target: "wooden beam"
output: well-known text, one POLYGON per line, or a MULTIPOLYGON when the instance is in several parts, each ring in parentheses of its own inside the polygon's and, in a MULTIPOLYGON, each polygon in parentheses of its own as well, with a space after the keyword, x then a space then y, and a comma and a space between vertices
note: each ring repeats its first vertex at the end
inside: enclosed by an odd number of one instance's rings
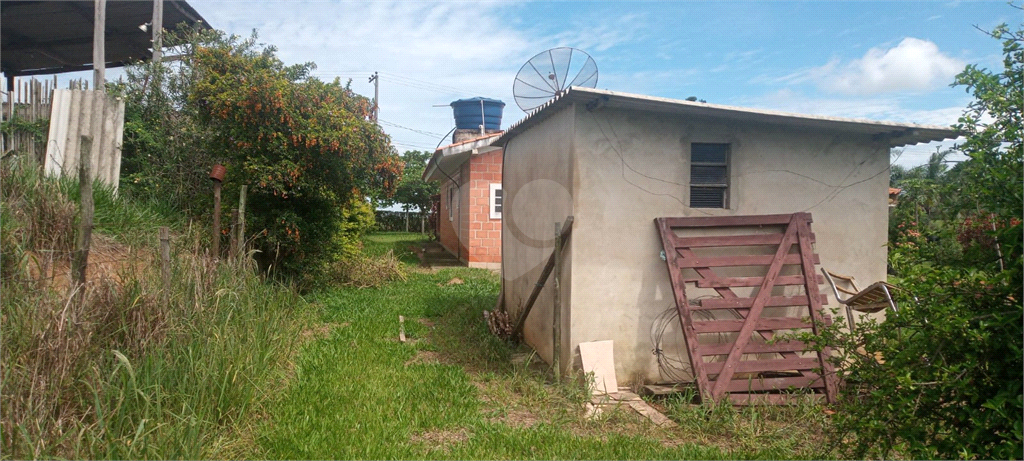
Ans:
MULTIPOLYGON (((745 235, 711 236, 675 237, 675 245, 679 247, 693 248, 704 247, 741 246, 776 245, 781 243, 784 234, 774 233, 772 234, 749 234, 745 235)), ((812 233, 812 243, 814 243, 813 237, 812 233)))
MULTIPOLYGON (((525 322, 536 300, 555 266, 555 252, 554 249, 548 259, 546 264, 542 270, 541 274, 517 321, 512 337, 515 338, 521 338, 525 322)), ((567 216, 560 233, 559 243, 564 246, 564 244, 571 234, 572 224, 574 220, 573 216, 567 216)))
MULTIPOLYGON (((712 278, 694 277, 682 279, 685 282, 695 282, 698 288, 739 287, 749 287, 760 286, 764 277, 722 277, 712 278)), ((791 286, 796 285, 801 286, 805 284, 804 276, 800 275, 793 275, 789 276, 779 276, 776 281, 775 286, 791 286)), ((825 283, 823 275, 815 275, 815 281, 819 284, 825 283)))
MULTIPOLYGON (((699 300, 700 309, 739 309, 752 307, 756 298, 717 299, 711 298, 699 300)), ((804 295, 798 295, 796 296, 772 296, 767 298, 764 303, 764 307, 807 306, 810 302, 808 296, 804 295)), ((825 295, 818 295, 821 304, 825 301, 825 295)))
MULTIPOLYGON (((691 258, 678 258, 677 265, 681 268, 714 267, 760 266, 768 265, 774 263, 778 257, 782 265, 798 265, 802 263, 801 255, 797 253, 779 255, 745 255, 723 256, 710 256, 704 257, 698 256, 691 258)), ((820 258, 816 255, 811 255, 812 259, 815 264, 820 263, 820 258)))

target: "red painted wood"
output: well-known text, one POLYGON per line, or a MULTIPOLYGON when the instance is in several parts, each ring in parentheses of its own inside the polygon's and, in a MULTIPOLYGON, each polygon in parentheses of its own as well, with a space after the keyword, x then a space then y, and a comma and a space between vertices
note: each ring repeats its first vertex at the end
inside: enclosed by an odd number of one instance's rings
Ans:
MULTIPOLYGON (((807 355, 810 345, 794 341, 784 341, 773 344, 752 341, 754 333, 767 340, 775 337, 775 330, 814 329, 813 324, 803 318, 816 318, 827 324, 832 318, 823 315, 821 307, 826 301, 817 288, 823 279, 813 268, 820 260, 811 247, 814 237, 810 230, 810 213, 788 215, 681 218, 659 218, 655 219, 667 255, 671 255, 666 263, 672 283, 689 356, 701 398, 716 400, 728 398, 735 403, 750 398, 742 393, 795 388, 823 389, 830 395, 828 380, 835 378, 834 373, 825 368, 821 354, 807 355), (785 223, 785 233, 724 236, 677 236, 673 227, 686 228, 776 226, 780 231, 785 223), (717 256, 714 248, 778 244, 775 255, 717 256), (765 277, 718 277, 714 267, 768 266, 765 277), (743 320, 694 321, 693 310, 733 309, 743 320), (763 308, 777 306, 808 306, 808 312, 800 317, 760 318, 763 308), (711 288, 721 297, 717 299, 702 299, 699 305, 689 305, 685 283, 695 283, 701 288, 711 288), (731 344, 700 344, 697 340, 699 333, 737 331, 737 341, 731 344), (801 376, 778 378, 732 378, 737 373, 754 373, 779 370, 800 370, 801 376), (770 296, 775 285, 804 286, 805 296, 770 296), (757 288, 754 298, 740 298, 731 289, 740 286, 757 288), (801 267, 801 275, 780 275, 781 269, 786 264, 801 267), (774 359, 740 361, 745 356, 763 353, 776 354, 774 359), (702 357, 727 355, 724 362, 705 363, 702 357), (708 248, 706 256, 697 256, 692 248, 708 248), (811 369, 822 369, 824 377, 814 373, 811 369), (681 275, 685 271, 690 274, 696 272, 698 277, 681 275)), ((754 398, 766 403, 785 403, 791 400, 790 395, 774 394, 755 394, 754 398)))
POLYGON ((731 369, 729 381, 734 373, 747 373, 773 371, 802 370, 808 370, 819 367, 819 363, 817 358, 792 358, 788 359, 754 360, 736 361, 735 363, 725 362, 709 362, 704 365, 709 375, 720 374, 716 381, 716 385, 721 385, 725 387, 727 379, 723 378, 726 372, 731 369))
POLYGON ((726 385, 735 371, 734 367, 739 361, 744 347, 749 341, 764 308, 764 304, 770 296, 776 278, 781 270, 787 255, 796 240, 796 217, 793 216, 782 240, 770 265, 747 316, 742 325, 733 348, 726 360, 726 364, 717 379, 711 393, 714 398, 721 398, 726 390, 726 385))
POLYGON ((802 389, 806 388, 815 389, 820 389, 824 387, 824 381, 817 375, 812 374, 811 376, 802 376, 779 378, 763 378, 735 379, 730 382, 727 387, 728 392, 733 393, 741 392, 783 390, 790 388, 802 389))
MULTIPOLYGON (((685 237, 676 237, 674 243, 676 247, 696 248, 703 247, 744 246, 773 245, 779 245, 784 234, 774 233, 772 234, 755 234, 724 236, 707 236, 685 237)), ((814 237, 812 233, 812 243, 814 243, 814 237)))
MULTIPOLYGON (((813 258, 813 249, 805 236, 810 235, 809 218, 798 223, 798 235, 800 236, 798 248, 802 257, 802 269, 805 274, 816 273, 813 258)), ((834 368, 829 359, 832 354, 830 348, 826 347, 818 355, 820 366, 823 371, 826 384, 826 396, 829 403, 834 403, 837 393, 838 384, 834 368)), ((816 302, 819 294, 818 285, 814 283, 807 283, 804 288, 811 301, 809 308, 809 313, 813 321, 812 330, 815 334, 819 334, 818 324, 826 322, 822 312, 822 305, 816 302)))
POLYGON ((751 320, 748 316, 747 319, 739 320, 720 320, 694 321, 693 326, 696 333, 708 333, 741 332, 748 322, 752 324, 751 328, 762 330, 810 329, 812 326, 810 322, 800 318, 789 317, 767 318, 759 318, 756 320, 751 320))
MULTIPOLYGON (((715 299, 709 298, 699 300, 700 309, 728 309, 749 308, 753 305, 755 298, 715 299)), ((807 306, 809 303, 807 295, 802 295, 793 297, 775 296, 769 297, 763 307, 807 306)), ((825 295, 819 295, 819 304, 825 301, 825 295)))
MULTIPOLYGON (((810 345, 800 341, 782 341, 771 344, 750 343, 745 347, 744 352, 749 354, 760 353, 802 352, 808 350, 810 345)), ((700 344, 697 353, 702 356, 719 355, 727 355, 731 350, 733 344, 700 344)))
MULTIPOLYGON (((691 364, 702 362, 701 356, 694 354, 699 345, 697 334, 693 328, 693 321, 689 304, 685 291, 685 284, 680 281, 681 276, 679 267, 675 263, 676 258, 666 258, 666 263, 673 289, 677 310, 687 346, 688 358, 691 364)), ((663 241, 663 247, 667 255, 672 255, 675 247, 672 243, 674 233, 666 222, 659 219, 655 220, 663 241)), ((707 374, 703 367, 695 366, 692 371, 702 399, 709 398, 711 394, 705 394, 711 389, 707 374)))
MULTIPOLYGON (((676 263, 681 268, 716 267, 757 266, 771 265, 778 259, 778 255, 738 255, 736 256, 710 256, 690 258, 679 258, 676 263)), ((781 259, 780 270, 782 265, 794 265, 801 264, 801 255, 797 253, 782 255, 781 259)), ((821 263, 819 259, 816 254, 812 257, 815 264, 821 263)), ((790 244, 795 243, 795 239, 790 244)))
POLYGON ((735 216, 703 217, 677 217, 655 218, 664 223, 670 228, 679 227, 685 227, 689 228, 700 227, 720 227, 743 226, 784 225, 788 225, 793 215, 789 214, 777 214, 773 215, 735 216))
MULTIPOLYGON (((721 287, 713 289, 724 299, 736 299, 739 297, 729 288, 724 288, 721 287)), ((694 270, 703 277, 712 278, 718 278, 713 269, 709 268, 695 268, 694 270)), ((773 339, 775 335, 774 330, 758 330, 758 334, 766 341, 773 339)), ((682 257, 695 257, 693 250, 680 248, 677 253, 682 257)), ((786 358, 799 357, 795 352, 779 352, 786 358)), ((743 318, 747 318, 749 309, 745 310, 737 310, 736 312, 743 318)), ((696 365, 694 370, 703 370, 702 366, 696 365)), ((694 306, 688 305, 687 310, 691 310, 694 306)), ((732 344, 727 345, 731 351, 732 344)), ((687 353, 693 355, 688 349, 687 353)), ((728 350, 722 354, 728 354, 728 350)), ((810 372, 802 372, 806 375, 810 372)), ((691 364, 694 363, 691 359, 691 364)), ((698 345, 702 347, 705 345, 698 345)), ((692 316, 691 321, 692 326, 692 316)))
MULTIPOLYGON (((692 278, 683 278, 684 282, 695 282, 697 287, 702 288, 729 287, 747 287, 760 286, 763 281, 763 277, 723 277, 713 278, 696 277, 692 278)), ((791 275, 787 276, 780 276, 776 279, 775 286, 791 286, 804 285, 805 281, 803 275, 791 275)), ((819 284, 825 283, 824 276, 817 274, 814 280, 819 284)))
POLYGON ((765 404, 780 405, 795 405, 802 402, 811 401, 820 401, 825 397, 820 394, 781 394, 735 393, 728 396, 733 405, 741 406, 746 405, 761 405, 765 404))

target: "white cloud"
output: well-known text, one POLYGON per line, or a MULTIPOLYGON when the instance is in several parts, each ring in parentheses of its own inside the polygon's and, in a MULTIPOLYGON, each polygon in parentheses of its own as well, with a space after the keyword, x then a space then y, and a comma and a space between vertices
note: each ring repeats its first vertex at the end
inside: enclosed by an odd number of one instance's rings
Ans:
MULTIPOLYGON (((802 114, 828 116, 905 123, 911 123, 947 127, 955 123, 965 107, 967 100, 951 101, 963 104, 929 110, 907 109, 904 98, 887 96, 843 98, 839 97, 826 98, 810 97, 788 88, 762 96, 731 101, 731 104, 802 114)), ((957 140, 942 141, 904 146, 902 154, 895 163, 910 167, 926 163, 929 156, 938 147, 944 150, 953 147, 957 140)), ((966 157, 962 155, 954 155, 951 159, 960 160, 966 157)))
POLYGON ((949 126, 955 123, 963 111, 969 99, 961 98, 952 102, 950 106, 933 109, 907 109, 907 98, 894 96, 854 97, 812 97, 790 89, 783 89, 778 91, 757 97, 740 99, 729 103, 744 106, 757 107, 794 113, 908 123, 943 126, 949 126))
POLYGON ((819 67, 785 77, 781 80, 795 83, 809 79, 817 83, 823 90, 848 94, 875 94, 892 92, 928 90, 951 83, 954 76, 964 69, 965 63, 941 52, 936 44, 930 41, 907 37, 891 49, 871 48, 863 57, 844 64, 837 59, 819 67))

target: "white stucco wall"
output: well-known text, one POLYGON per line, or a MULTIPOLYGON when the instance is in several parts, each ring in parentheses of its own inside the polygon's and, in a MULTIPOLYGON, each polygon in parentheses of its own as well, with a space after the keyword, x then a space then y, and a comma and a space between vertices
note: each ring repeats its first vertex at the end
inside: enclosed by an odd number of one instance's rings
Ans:
MULTIPOLYGON (((665 380, 659 373, 652 350, 651 328, 657 316, 675 305, 665 265, 659 256, 663 246, 652 219, 664 216, 742 215, 811 212, 823 268, 855 276, 864 285, 885 278, 887 218, 888 148, 862 136, 857 137, 765 126, 687 119, 607 108, 593 113, 577 107, 572 140, 547 139, 553 154, 566 155, 563 146, 573 144, 577 169, 571 189, 576 223, 572 240, 571 297, 569 335, 569 349, 584 341, 614 339, 617 374, 620 382, 665 380), (692 142, 731 143, 729 209, 689 209, 689 147, 692 142)), ((515 174, 517 183, 553 174, 542 166, 529 173, 505 163, 506 182, 515 174)), ((564 133, 571 123, 564 112, 556 119, 527 130, 524 135, 540 129, 564 133)), ((683 346, 677 322, 665 336, 683 346)), ((666 352, 686 360, 685 350, 664 345, 666 352)), ((552 221, 551 209, 541 221, 552 221)), ((517 156, 515 151, 505 158, 508 163, 517 156)), ((830 294, 830 307, 837 306, 830 294)), ((536 316, 550 318, 550 312, 536 316)), ((515 260, 506 256, 506 265, 515 260)))
MULTIPOLYGON (((573 181, 573 152, 574 110, 568 108, 550 116, 546 121, 517 136, 506 145, 503 169, 502 270, 506 307, 515 316, 519 315, 535 285, 544 266, 554 247, 555 222, 563 222, 572 213, 573 181)), ((553 277, 551 277, 541 292, 528 318, 524 331, 524 339, 548 363, 552 362, 553 277)), ((571 295, 570 285, 573 238, 563 252, 561 301, 563 306, 562 325, 562 365, 570 361, 569 335, 571 295)))

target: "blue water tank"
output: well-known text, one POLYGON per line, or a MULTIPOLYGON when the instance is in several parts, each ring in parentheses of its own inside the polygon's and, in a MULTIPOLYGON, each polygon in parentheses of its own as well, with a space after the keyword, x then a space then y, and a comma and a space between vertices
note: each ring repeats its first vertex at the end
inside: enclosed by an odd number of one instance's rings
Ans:
POLYGON ((457 129, 479 129, 482 120, 485 130, 492 131, 500 130, 501 121, 503 110, 505 103, 499 100, 479 97, 456 100, 449 105, 453 108, 454 117, 457 129))

